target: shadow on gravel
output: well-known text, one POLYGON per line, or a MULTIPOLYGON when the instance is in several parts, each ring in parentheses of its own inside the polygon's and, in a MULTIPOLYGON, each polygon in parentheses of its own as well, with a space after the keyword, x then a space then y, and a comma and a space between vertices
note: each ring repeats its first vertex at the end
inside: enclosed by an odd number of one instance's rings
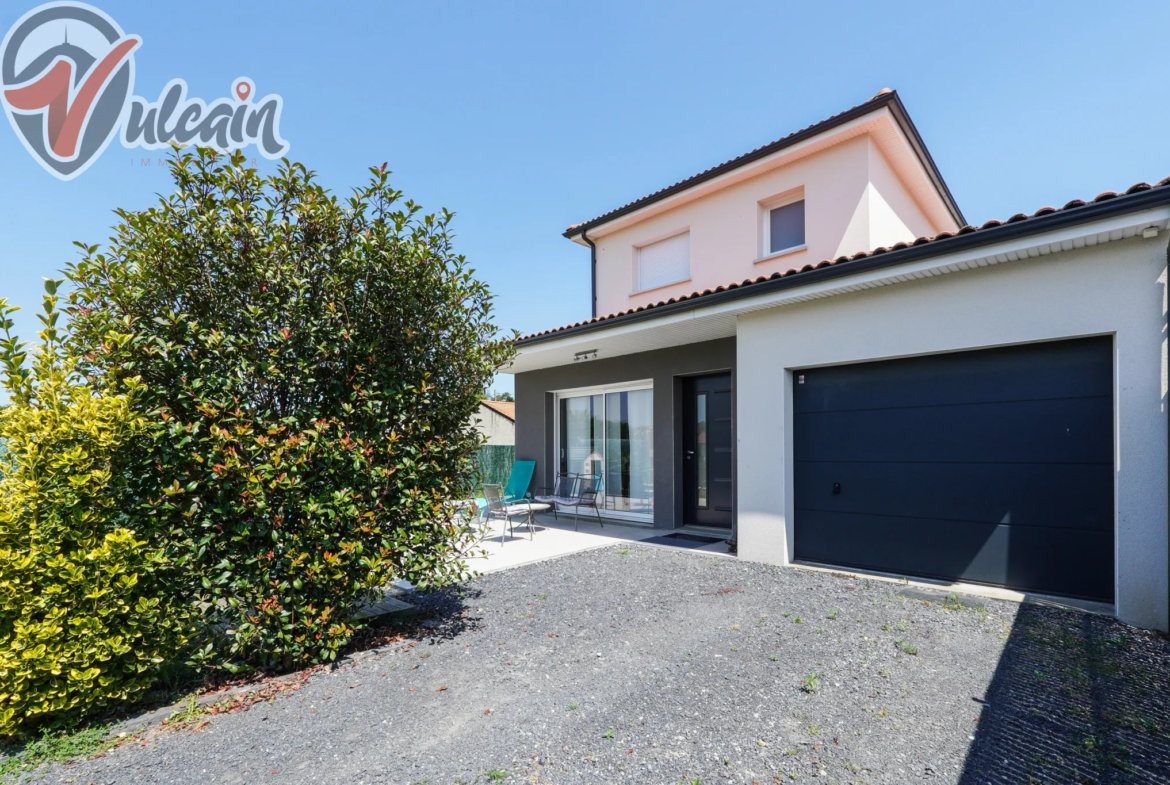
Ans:
POLYGON ((465 632, 475 630, 478 626, 479 618, 470 615, 468 604, 473 603, 482 595, 481 590, 465 587, 452 587, 429 592, 415 590, 403 595, 402 600, 418 608, 417 618, 421 620, 420 628, 415 631, 420 638, 426 638, 431 644, 440 640, 451 640, 465 632))
POLYGON ((972 748, 959 785, 984 785, 988 783, 1069 783, 1105 785, 1170 781, 1170 640, 1130 628, 1112 618, 1034 605, 1022 605, 987 695, 972 748))

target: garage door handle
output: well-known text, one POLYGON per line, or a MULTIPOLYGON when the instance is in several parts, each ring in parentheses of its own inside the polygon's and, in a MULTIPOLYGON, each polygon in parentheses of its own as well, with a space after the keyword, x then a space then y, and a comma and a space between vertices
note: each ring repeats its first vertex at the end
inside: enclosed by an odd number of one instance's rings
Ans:
POLYGON ((841 486, 840 482, 834 482, 832 488, 832 495, 839 495, 841 492, 841 486))

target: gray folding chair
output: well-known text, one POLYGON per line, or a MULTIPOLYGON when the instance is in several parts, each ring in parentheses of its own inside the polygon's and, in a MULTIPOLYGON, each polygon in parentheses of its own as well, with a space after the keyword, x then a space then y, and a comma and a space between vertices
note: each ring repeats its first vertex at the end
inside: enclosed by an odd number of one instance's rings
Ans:
POLYGON ((585 475, 580 477, 575 495, 568 499, 558 500, 557 504, 572 508, 574 512, 574 530, 578 530, 579 520, 579 511, 583 508, 593 510, 599 526, 603 527, 604 525, 599 512, 601 503, 601 478, 596 475, 585 475))
POLYGON ((487 507, 486 516, 488 521, 497 520, 503 521, 503 532, 501 536, 501 546, 505 542, 506 537, 514 533, 515 524, 514 518, 524 516, 524 525, 528 525, 531 541, 535 526, 534 512, 529 501, 521 499, 510 503, 504 501, 502 487, 498 485, 486 484, 483 488, 487 507))
POLYGON ((535 495, 534 499, 538 502, 551 505, 554 515, 554 519, 559 519, 557 515, 557 508, 559 504, 569 505, 573 504, 577 496, 577 488, 580 481, 579 475, 560 475, 556 479, 552 489, 544 487, 537 490, 547 493, 535 495))

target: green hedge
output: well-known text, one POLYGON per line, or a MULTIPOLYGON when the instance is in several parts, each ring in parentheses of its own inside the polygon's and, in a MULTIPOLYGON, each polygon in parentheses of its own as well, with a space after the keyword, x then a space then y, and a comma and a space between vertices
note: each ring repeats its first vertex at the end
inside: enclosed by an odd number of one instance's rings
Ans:
POLYGON ((515 445, 486 445, 480 448, 478 455, 478 462, 482 484, 493 484, 506 485, 515 459, 515 445))
MULTIPOLYGON (((333 660, 364 621, 354 615, 393 578, 425 589, 460 582, 470 574, 465 558, 477 532, 449 501, 479 479, 476 460, 482 436, 467 426, 489 381, 515 355, 512 343, 492 322, 492 295, 451 241, 449 210, 430 215, 390 186, 385 165, 372 169, 369 183, 344 197, 326 192, 303 165, 285 162, 267 178, 246 165, 245 157, 201 149, 172 155, 173 191, 143 211, 117 210, 119 222, 106 246, 81 244, 82 258, 68 267, 69 307, 58 311, 57 280, 47 280, 39 345, 31 351, 12 334, 14 307, 0 297, 0 578, 0 736, 33 732, 36 725, 61 725, 141 698, 169 662, 235 671, 256 665, 280 669, 333 660)), ((489 447, 480 457, 491 479, 506 482, 513 458, 489 447)))
MULTIPOLYGON (((0 410, 0 438, 6 443, 0 478, 0 735, 9 735, 41 722, 60 721, 136 699, 155 682, 158 665, 182 650, 189 633, 190 604, 170 591, 178 571, 143 534, 142 527, 124 519, 119 508, 134 449, 147 421, 134 408, 135 385, 128 385, 127 395, 112 395, 79 380, 54 328, 47 325, 28 365, 24 346, 9 334, 14 309, 0 297, 0 362, 3 366, 2 386, 13 402, 0 410)), ((43 323, 56 323, 56 280, 48 280, 43 323)))

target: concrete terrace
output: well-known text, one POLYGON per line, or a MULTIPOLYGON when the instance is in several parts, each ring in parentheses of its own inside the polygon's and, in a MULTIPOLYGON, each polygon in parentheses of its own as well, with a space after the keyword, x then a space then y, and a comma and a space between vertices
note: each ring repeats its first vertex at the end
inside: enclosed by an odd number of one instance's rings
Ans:
MULTIPOLYGON (((592 516, 582 515, 575 532, 572 514, 561 514, 558 519, 549 513, 536 515, 537 525, 531 535, 528 526, 517 526, 512 533, 505 536, 503 522, 493 521, 484 530, 478 547, 484 554, 468 560, 469 567, 477 572, 485 574, 616 544, 642 542, 671 533, 644 525, 608 519, 600 526, 592 516)), ((687 549, 711 553, 727 554, 726 544, 721 542, 687 549)), ((657 545, 670 548, 675 546, 657 545)))

